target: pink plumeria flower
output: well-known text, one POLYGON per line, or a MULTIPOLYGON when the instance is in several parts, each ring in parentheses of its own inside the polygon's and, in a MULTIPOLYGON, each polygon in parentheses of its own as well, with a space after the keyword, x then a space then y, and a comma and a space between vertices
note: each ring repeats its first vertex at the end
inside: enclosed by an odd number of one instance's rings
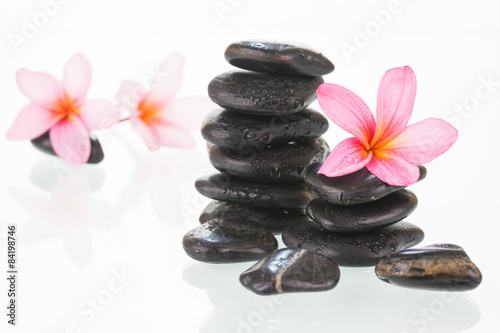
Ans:
POLYGON ((88 91, 92 75, 91 66, 84 56, 77 54, 68 61, 64 69, 63 82, 59 81, 50 74, 30 71, 26 69, 22 69, 17 72, 17 82, 20 90, 32 101, 21 110, 7 134, 7 139, 14 140, 34 139, 50 130, 49 135, 51 144, 56 154, 70 164, 79 165, 86 163, 90 155, 91 147, 89 133, 90 131, 108 128, 119 120, 119 109, 110 102, 100 99, 85 100, 88 91))
POLYGON ((153 79, 149 92, 138 82, 127 80, 122 82, 117 97, 119 105, 126 108, 130 114, 130 122, 135 131, 141 135, 150 150, 157 150, 160 146, 182 148, 195 148, 195 142, 189 131, 200 127, 204 114, 213 108, 213 104, 207 98, 199 97, 188 97, 177 99, 175 97, 181 85, 184 61, 182 56, 178 54, 170 54, 160 65, 153 79))
POLYGON ((453 126, 441 119, 430 118, 409 126, 407 124, 412 114, 416 92, 416 78, 410 66, 401 68, 395 68, 386 72, 381 81, 378 92, 376 122, 369 108, 356 94, 341 86, 334 84, 322 84, 318 89, 317 94, 320 106, 327 116, 340 127, 355 136, 339 143, 327 158, 318 172, 329 177, 335 177, 345 175, 366 167, 369 171, 387 184, 398 186, 406 186, 415 183, 419 177, 419 170, 416 164, 423 164, 431 161, 448 150, 457 140, 458 132, 453 126))

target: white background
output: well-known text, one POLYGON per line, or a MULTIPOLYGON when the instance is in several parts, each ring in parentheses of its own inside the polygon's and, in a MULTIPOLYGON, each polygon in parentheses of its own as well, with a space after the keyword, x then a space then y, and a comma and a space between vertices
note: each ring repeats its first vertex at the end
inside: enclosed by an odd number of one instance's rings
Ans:
MULTIPOLYGON (((393 8, 387 0, 346 1, 309 0, 305 1, 226 0, 173 1, 73 0, 60 5, 56 13, 43 23, 43 9, 37 0, 3 2, 0 6, 1 38, 0 86, 1 106, 0 119, 1 183, 0 202, 0 331, 53 333, 70 332, 411 332, 498 332, 499 295, 498 234, 498 126, 500 119, 500 26, 498 1, 403 0, 393 8), (198 225, 197 215, 209 201, 195 192, 193 183, 196 178, 214 171, 209 163, 201 136, 197 132, 198 149, 186 151, 165 148, 151 153, 126 123, 101 136, 107 159, 102 164, 74 169, 33 149, 28 142, 8 142, 4 137, 18 112, 28 101, 16 87, 15 72, 21 67, 50 73, 60 78, 66 60, 80 51, 93 65, 93 79, 88 97, 113 99, 122 79, 144 80, 152 68, 171 52, 181 52, 186 60, 183 85, 179 96, 204 95, 210 78, 231 68, 222 57, 226 46, 233 41, 251 38, 306 42, 326 54, 337 67, 324 81, 339 83, 358 93, 374 110, 379 80, 387 69, 409 64, 418 76, 418 91, 412 123, 428 117, 442 117, 459 128, 459 140, 446 154, 428 164, 428 178, 411 188, 419 196, 419 207, 408 220, 419 225, 427 233, 422 245, 448 241, 463 246, 484 274, 483 283, 474 291, 456 294, 410 290, 384 284, 376 278, 371 269, 342 269, 342 279, 334 291, 315 294, 286 295, 280 298, 255 296, 239 285, 238 275, 252 263, 222 266, 196 263, 184 254, 180 241, 185 232, 198 225), (18 327, 6 325, 6 225, 14 223, 18 225, 18 327), (17 52, 7 36, 21 35, 25 19, 31 22, 40 18, 38 31, 27 38, 17 52), (375 19, 376 13, 392 8, 392 15, 384 17, 383 28, 375 19), (341 49, 354 46, 357 52, 349 55, 341 49), (215 5, 225 6, 226 12, 217 12, 215 5), (124 282, 115 278, 125 273, 124 282), (360 34, 368 29, 368 39, 360 34)), ((332 147, 348 134, 333 125, 326 136, 332 147)))

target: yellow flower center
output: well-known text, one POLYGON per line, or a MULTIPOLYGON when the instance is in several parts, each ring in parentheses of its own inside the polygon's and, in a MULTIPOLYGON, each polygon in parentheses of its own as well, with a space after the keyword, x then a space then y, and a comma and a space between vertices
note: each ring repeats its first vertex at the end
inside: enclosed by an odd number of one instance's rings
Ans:
POLYGON ((81 104, 76 102, 65 93, 63 97, 53 104, 53 108, 52 110, 56 116, 60 117, 63 119, 71 120, 74 116, 78 115, 81 104))
POLYGON ((141 112, 140 116, 139 116, 144 123, 149 124, 161 122, 159 118, 159 114, 160 114, 162 110, 156 104, 149 101, 147 100, 149 99, 144 99, 138 104, 137 109, 140 113, 141 112))

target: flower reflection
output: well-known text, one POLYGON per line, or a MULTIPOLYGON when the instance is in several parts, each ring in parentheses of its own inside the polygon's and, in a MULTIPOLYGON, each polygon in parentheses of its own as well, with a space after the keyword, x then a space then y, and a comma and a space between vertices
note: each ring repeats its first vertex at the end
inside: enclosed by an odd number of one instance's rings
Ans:
MULTIPOLYGON (((20 239, 27 242, 50 238, 62 235, 64 247, 68 254, 80 267, 88 263, 92 256, 93 248, 89 227, 106 228, 117 225, 120 217, 112 206, 90 195, 92 183, 79 168, 60 175, 59 180, 55 179, 48 193, 17 188, 10 188, 9 191, 24 210, 32 215, 31 219, 20 232, 20 239)), ((32 178, 51 179, 50 168, 44 168, 50 173, 32 173, 32 178)), ((38 181, 39 184, 48 185, 47 181, 38 181)))
POLYGON ((135 171, 120 195, 117 202, 117 209, 120 213, 135 208, 143 199, 147 193, 152 205, 152 209, 161 220, 171 226, 182 225, 185 219, 186 213, 192 209, 191 205, 195 197, 196 193, 193 185, 199 171, 199 165, 205 163, 204 156, 187 150, 168 150, 152 153, 142 153, 123 141, 132 154, 135 164, 135 171))

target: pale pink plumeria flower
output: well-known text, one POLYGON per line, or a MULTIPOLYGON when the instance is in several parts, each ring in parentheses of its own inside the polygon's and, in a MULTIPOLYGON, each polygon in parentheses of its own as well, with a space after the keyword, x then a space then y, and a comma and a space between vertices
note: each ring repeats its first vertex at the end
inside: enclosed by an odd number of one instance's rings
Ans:
POLYGON ((145 88, 138 82, 128 80, 123 81, 116 97, 119 105, 126 108, 130 113, 129 119, 134 130, 139 133, 150 150, 157 150, 160 146, 182 148, 195 148, 195 141, 189 133, 190 130, 199 129, 205 114, 213 108, 213 103, 206 98, 200 97, 188 97, 177 99, 175 97, 181 85, 184 61, 182 56, 176 53, 168 56, 160 65, 152 81, 151 89, 147 93, 145 88))
POLYGON ((423 164, 431 161, 448 150, 457 140, 458 132, 453 126, 441 119, 430 118, 409 126, 407 124, 412 114, 416 92, 416 78, 410 66, 401 68, 395 68, 386 72, 381 81, 378 92, 376 122, 368 106, 355 94, 349 90, 339 85, 325 83, 318 88, 317 93, 319 104, 327 116, 340 127, 355 136, 344 140, 335 147, 327 158, 318 172, 329 177, 335 177, 345 175, 366 167, 373 174, 386 183, 397 186, 406 186, 415 183, 419 177, 419 169, 415 164, 423 164))
POLYGON ((22 69, 17 72, 17 82, 20 90, 32 101, 21 110, 7 134, 8 139, 15 140, 33 139, 43 134, 49 130, 50 142, 56 154, 70 164, 79 165, 86 163, 90 155, 91 148, 89 131, 106 129, 118 122, 120 114, 118 108, 108 101, 100 99, 85 100, 88 91, 92 75, 91 66, 84 56, 77 54, 68 61, 64 69, 63 79, 61 83, 50 74, 30 71, 26 69, 22 69))

